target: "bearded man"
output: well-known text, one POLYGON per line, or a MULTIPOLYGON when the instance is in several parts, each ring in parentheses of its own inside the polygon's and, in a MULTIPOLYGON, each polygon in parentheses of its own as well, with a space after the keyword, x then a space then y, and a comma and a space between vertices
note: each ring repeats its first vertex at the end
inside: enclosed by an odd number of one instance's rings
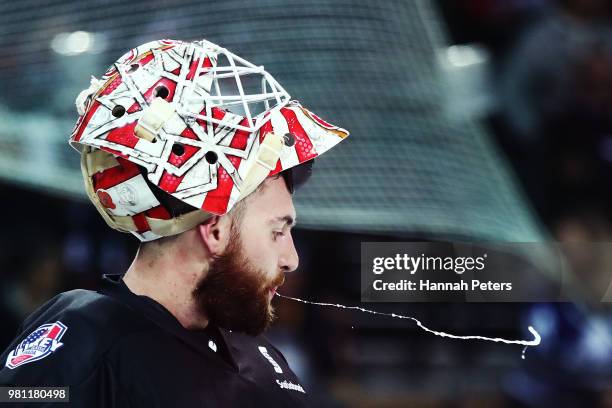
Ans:
POLYGON ((308 394, 280 352, 261 335, 275 319, 271 302, 286 273, 298 268, 298 257, 291 234, 296 218, 291 193, 306 177, 313 159, 344 139, 349 133, 326 122, 289 98, 287 92, 263 69, 206 40, 191 43, 163 40, 145 44, 127 53, 76 99, 80 117, 71 136, 71 144, 79 150, 87 195, 110 227, 133 234, 143 242, 132 264, 126 273, 104 276, 99 292, 78 289, 57 295, 24 321, 17 336, 1 357, 5 364, 0 373, 0 385, 15 387, 63 387, 73 407, 215 407, 308 406, 308 394), (260 88, 248 90, 254 76, 260 88))

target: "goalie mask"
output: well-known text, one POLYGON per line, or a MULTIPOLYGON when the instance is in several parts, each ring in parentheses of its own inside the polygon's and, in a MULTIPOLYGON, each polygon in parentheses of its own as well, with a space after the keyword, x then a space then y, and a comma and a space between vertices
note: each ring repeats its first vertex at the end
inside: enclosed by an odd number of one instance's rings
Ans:
POLYGON ((81 166, 88 196, 109 225, 117 230, 134 233, 142 242, 187 231, 214 214, 223 215, 250 193, 266 178, 310 161, 347 137, 349 132, 324 121, 295 101, 291 101, 289 95, 262 66, 257 66, 206 40, 191 43, 167 40, 147 43, 126 53, 98 80, 92 77, 91 86, 77 97, 76 105, 80 116, 70 138, 70 144, 81 152, 81 166))

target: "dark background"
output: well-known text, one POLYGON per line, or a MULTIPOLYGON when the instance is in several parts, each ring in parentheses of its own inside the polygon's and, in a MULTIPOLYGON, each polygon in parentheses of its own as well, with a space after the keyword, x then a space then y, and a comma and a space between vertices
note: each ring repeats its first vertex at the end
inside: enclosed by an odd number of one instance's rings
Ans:
MULTIPOLYGON (((571 0, 309 1, 265 1, 253 2, 77 2, 29 1, 0 3, 0 206, 3 216, 0 243, 0 344, 9 344, 21 320, 56 293, 74 288, 97 289, 101 274, 125 271, 138 246, 136 238, 110 230, 83 196, 77 155, 65 143, 76 117, 73 100, 93 74, 99 77, 110 63, 132 47, 156 38, 196 39, 203 36, 268 69, 291 94, 321 116, 352 131, 348 140, 318 162, 311 183, 296 194, 299 224, 294 236, 302 264, 287 280, 281 293, 315 301, 360 305, 360 242, 401 240, 526 242, 551 241, 610 242, 612 137, 612 40, 609 2, 602 0, 571 0), (74 36, 72 44, 65 36, 80 30, 91 34, 74 36)), ((612 322, 608 305, 588 300, 589 285, 610 280, 604 275, 584 278, 573 303, 549 304, 374 303, 363 307, 415 316, 431 328, 456 334, 529 339, 528 324, 542 334, 542 344, 521 358, 521 346, 444 339, 425 333, 406 321, 276 299, 280 318, 268 336, 281 348, 319 406, 375 407, 612 406, 612 322)))

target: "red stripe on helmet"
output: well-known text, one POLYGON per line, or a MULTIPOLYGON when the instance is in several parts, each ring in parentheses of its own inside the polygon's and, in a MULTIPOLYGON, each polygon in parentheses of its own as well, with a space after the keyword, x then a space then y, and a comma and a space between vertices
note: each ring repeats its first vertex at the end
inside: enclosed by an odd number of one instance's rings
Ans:
POLYGON ((132 215, 132 219, 136 227, 138 232, 142 233, 143 232, 150 231, 150 227, 145 217, 145 213, 140 213, 133 216, 132 215))
POLYGON ((200 150, 200 147, 193 146, 184 144, 186 145, 182 145, 183 153, 180 155, 178 155, 173 152, 172 151, 168 159, 169 163, 177 167, 181 166, 194 155, 200 150))
POLYGON ((86 113, 85 116, 81 116, 78 121, 78 123, 73 134, 73 140, 78 142, 82 136, 83 133, 89 122, 96 111, 101 105, 98 101, 94 101, 91 106, 86 113))
POLYGON ((204 61, 200 65, 200 59, 193 60, 191 64, 190 63, 190 68, 188 73, 186 77, 187 80, 193 80, 194 78, 199 65, 205 68, 201 70, 199 74, 200 76, 204 74, 208 71, 208 68, 212 67, 212 63, 208 57, 205 57, 204 61))
MULTIPOLYGON (((226 114, 226 112, 220 108, 214 107, 211 109, 212 117, 215 119, 222 121, 226 114)), ((213 123, 213 131, 217 130, 218 125, 217 123, 213 123)))
POLYGON ((161 205, 156 207, 155 207, 146 211, 145 213, 149 218, 153 218, 158 219, 167 220, 172 218, 171 214, 168 212, 166 208, 161 205))
POLYGON ((134 133, 135 125, 136 127, 137 122, 133 122, 118 128, 114 129, 108 133, 105 139, 108 141, 116 143, 127 147, 134 148, 137 143, 139 139, 134 133))
POLYGON ((195 140, 198 140, 198 138, 194 131, 191 128, 187 127, 182 131, 182 132, 180 136, 183 137, 195 140))
MULTIPOLYGON (((262 143, 265 138, 267 134, 271 133, 273 130, 272 122, 271 119, 270 119, 261 126, 259 133, 259 142, 262 143)), ((274 169, 269 173, 269 177, 280 172, 283 170, 281 160, 280 162, 280 158, 277 162, 275 169, 274 169)))
POLYGON ((282 171, 283 171, 281 160, 279 159, 277 162, 275 169, 271 170, 269 174, 269 176, 271 176, 281 172, 282 171))
POLYGON ((208 192, 203 202, 202 209, 210 213, 221 215, 226 212, 229 199, 234 183, 230 176, 224 168, 218 165, 217 174, 217 181, 218 185, 217 188, 208 192))
MULTIPOLYGON (((230 147, 237 149, 244 150, 246 149, 249 139, 250 133, 242 129, 238 129, 234 134, 230 143, 230 147)), ((239 124, 239 126, 247 127, 248 122, 245 117, 239 124)), ((227 157, 235 157, 231 155, 227 157)))
POLYGON ((117 158, 119 165, 97 173, 93 175, 93 184, 95 190, 102 189, 108 189, 115 186, 140 174, 138 167, 129 161, 122 158, 117 158))
POLYGON ((319 123, 322 126, 326 128, 334 130, 334 129, 338 129, 338 127, 327 122, 312 112, 304 108, 301 109, 305 110, 312 118, 312 119, 319 123))
POLYGON ((175 93, 177 83, 167 78, 162 78, 158 81, 143 94, 144 99, 149 103, 151 103, 153 99, 157 96, 157 88, 165 87, 169 91, 167 96, 164 99, 167 101, 172 101, 175 93))
POLYGON ((290 109, 284 108, 280 110, 288 125, 289 132, 293 134, 295 141, 294 147, 298 157, 299 162, 302 163, 316 157, 317 153, 305 130, 300 123, 294 111, 290 109))
POLYGON ((272 132, 273 130, 272 123, 271 119, 267 121, 261 126, 259 133, 259 142, 262 143, 264 139, 267 134, 272 132))
POLYGON ((135 112, 141 110, 140 104, 138 102, 134 102, 131 107, 127 110, 127 113, 130 114, 135 112))
POLYGON ((122 78, 119 74, 115 74, 116 76, 107 86, 103 87, 103 88, 99 94, 101 96, 108 95, 112 93, 122 82, 122 78))
MULTIPOLYGON (((201 208, 205 211, 220 215, 226 213, 229 200, 234 183, 231 177, 222 166, 218 165, 217 170, 217 188, 208 192, 201 208)), ((243 150, 247 147, 249 133, 243 130, 237 130, 231 140, 230 147, 243 150)), ((236 169, 237 171, 243 159, 233 155, 227 155, 227 157, 236 169)), ((243 126, 247 126, 247 120, 245 117, 239 124, 243 126)))
POLYGON ((142 65, 146 65, 147 64, 154 59, 154 55, 152 51, 147 51, 149 52, 144 53, 140 59, 136 61, 142 65))
POLYGON ((168 193, 175 193, 179 185, 183 181, 184 176, 178 176, 171 174, 164 170, 162 176, 158 185, 160 188, 168 193))
MULTIPOLYGON (((178 155, 172 151, 168 159, 169 163, 177 167, 180 167, 196 153, 200 150, 200 147, 197 147, 185 144, 182 144, 183 151, 181 155, 178 155)), ((197 136, 190 127, 186 127, 181 134, 181 136, 190 139, 197 140, 197 136)))
MULTIPOLYGON (((217 107, 213 107, 211 110, 212 117, 220 121, 223 119, 226 114, 225 111, 217 107)), ((199 119, 195 119, 205 133, 207 132, 208 120, 197 118, 199 119)), ((206 116, 206 106, 200 113, 200 115, 206 116)), ((217 129, 218 125, 217 123, 213 123, 213 133, 217 129)))

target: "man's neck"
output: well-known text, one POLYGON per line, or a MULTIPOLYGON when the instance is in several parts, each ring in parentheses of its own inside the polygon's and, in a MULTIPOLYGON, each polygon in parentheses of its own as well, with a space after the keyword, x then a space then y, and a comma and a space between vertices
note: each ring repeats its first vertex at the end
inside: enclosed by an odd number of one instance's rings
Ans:
POLYGON ((182 269, 178 262, 173 265, 167 265, 166 257, 157 259, 154 263, 145 259, 141 254, 137 254, 136 258, 124 276, 123 281, 134 294, 146 296, 161 304, 177 319, 184 328, 192 330, 206 328, 208 324, 208 318, 200 312, 196 301, 192 294, 203 272, 202 270, 189 271, 182 269))

